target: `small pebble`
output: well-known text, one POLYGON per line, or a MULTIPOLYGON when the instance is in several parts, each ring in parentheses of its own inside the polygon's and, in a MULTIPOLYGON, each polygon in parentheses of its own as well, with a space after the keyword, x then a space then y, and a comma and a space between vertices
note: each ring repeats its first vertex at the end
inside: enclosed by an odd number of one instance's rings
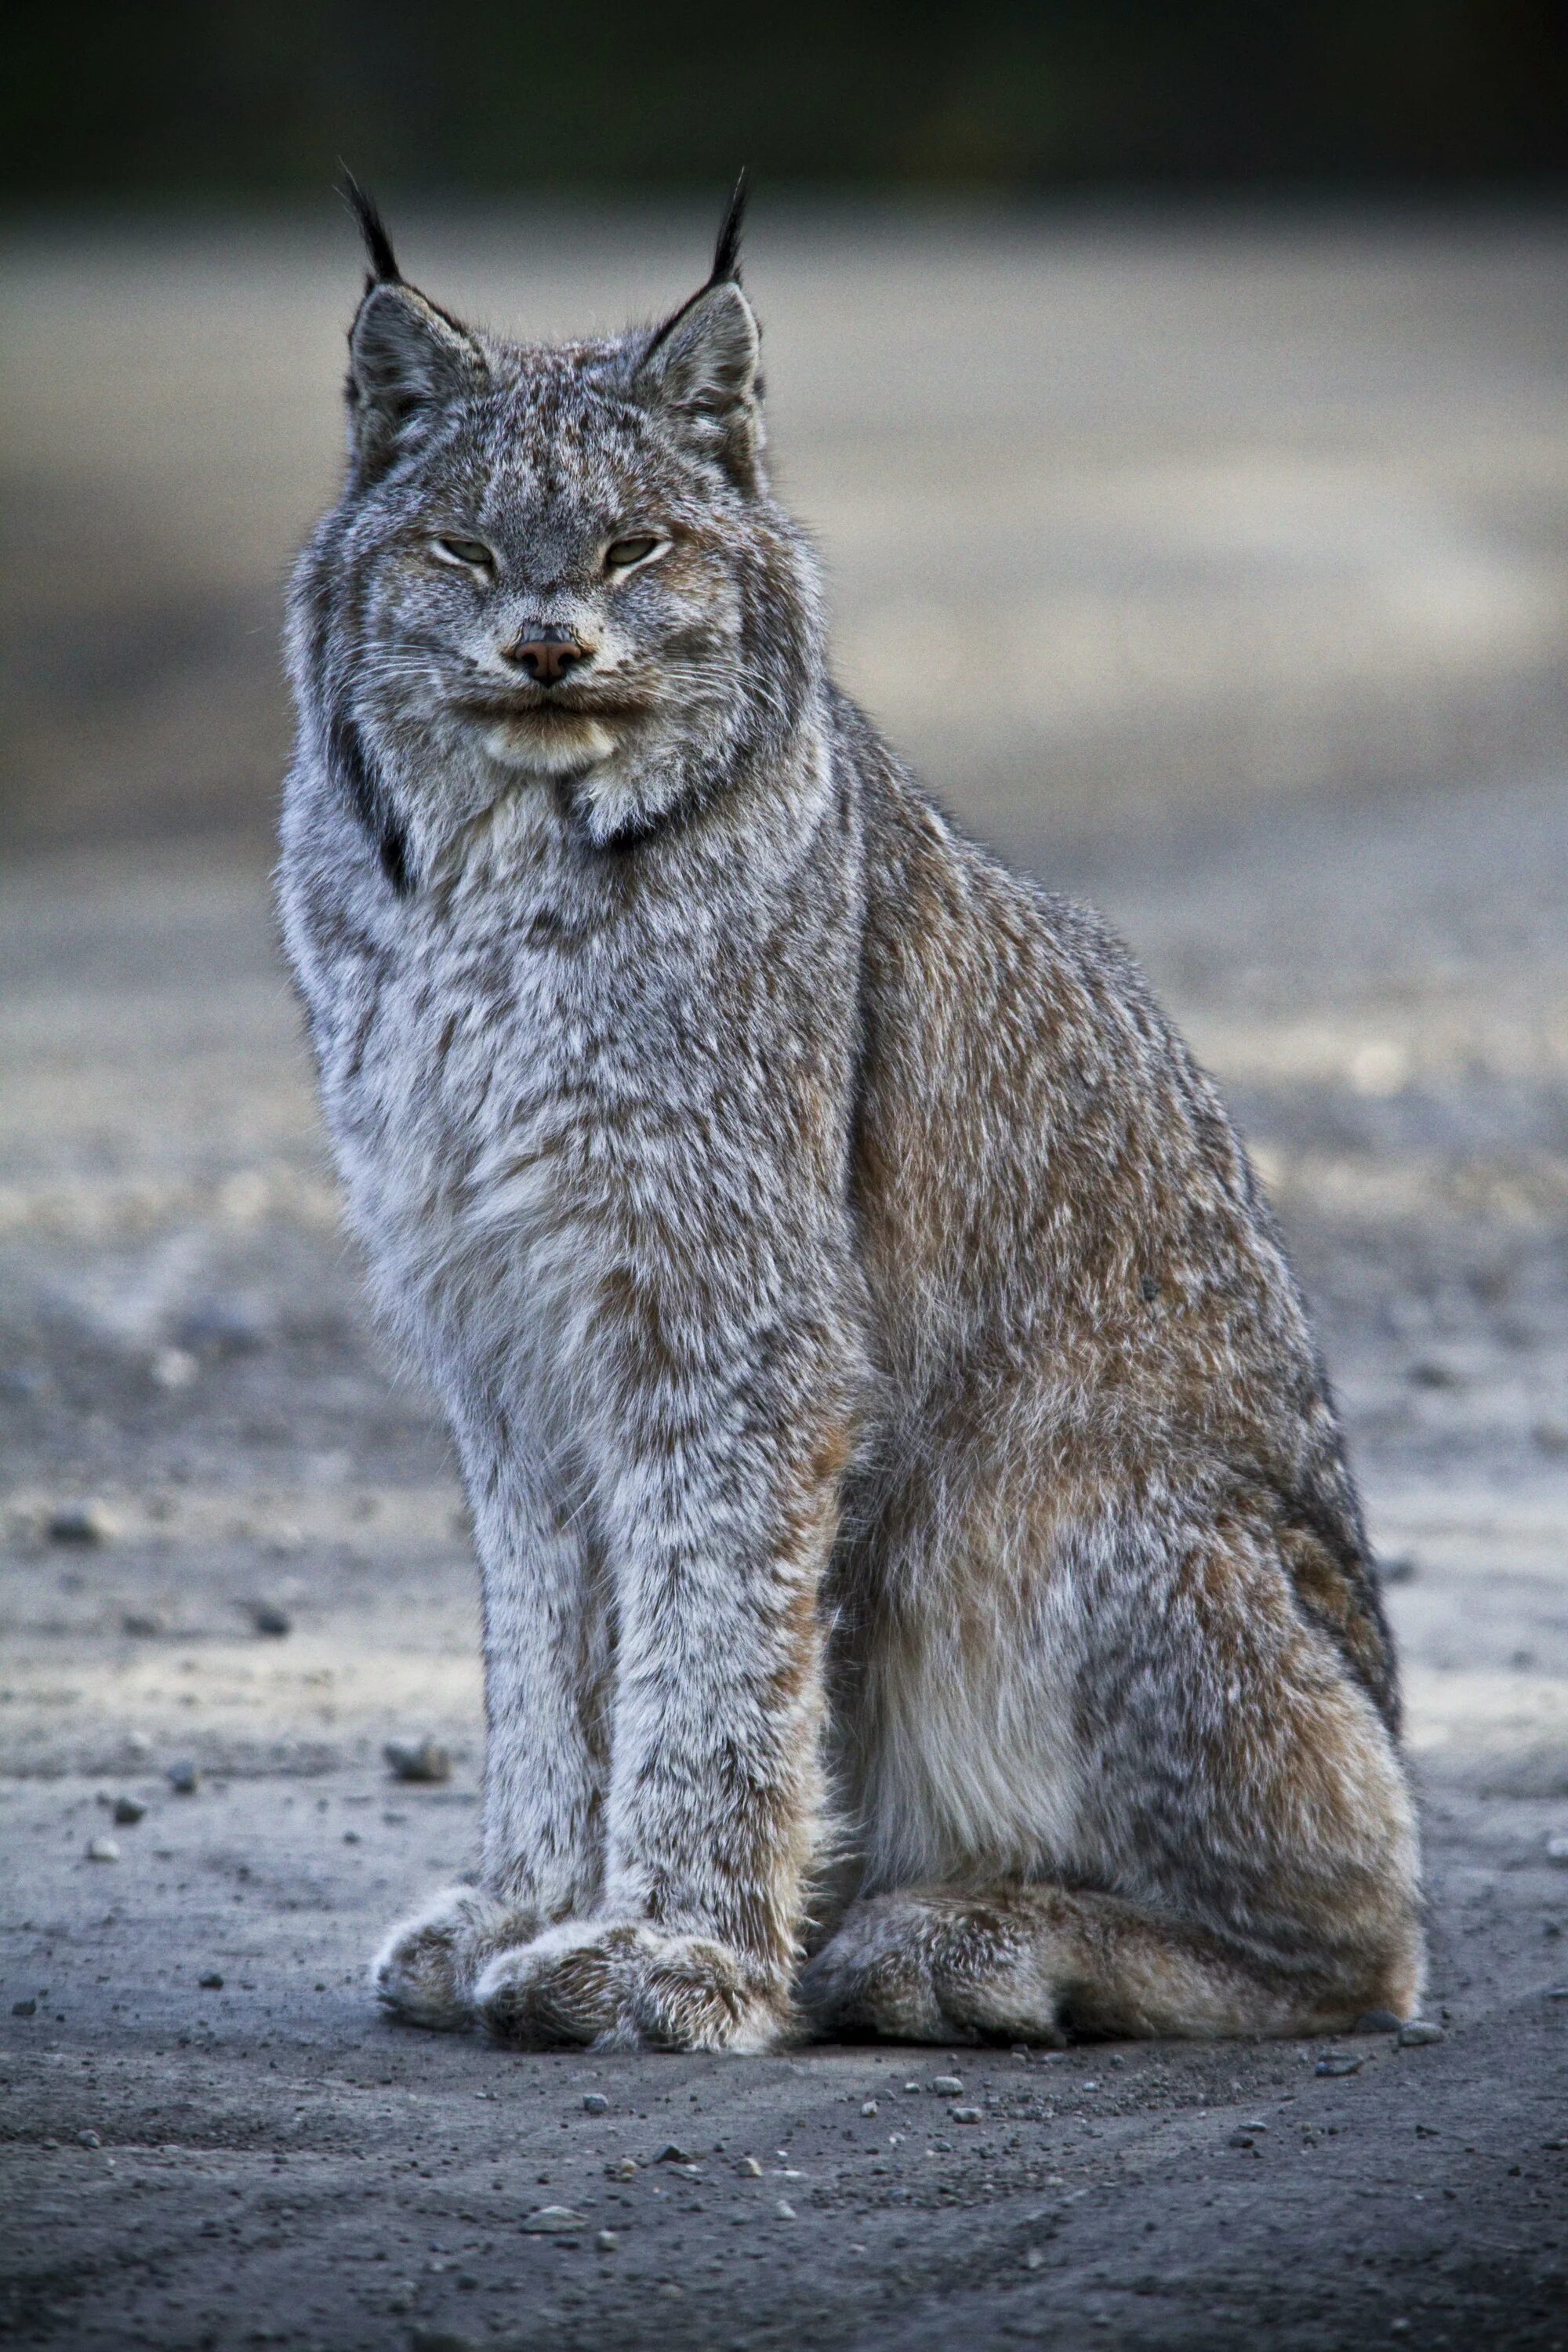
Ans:
POLYGON ((1545 1852, 1548 1859, 1555 1864, 1568 1864, 1568 1833, 1555 1832, 1545 1839, 1545 1852))
POLYGON ((739 2169, 742 2175, 750 2178, 761 2178, 763 2174, 763 2168, 758 2159, 753 2157, 749 2156, 741 2160, 739 2169))
POLYGON ((52 1513, 47 1524, 48 1538, 56 1543, 96 1546, 111 1541, 118 1532, 118 1524, 100 1503, 84 1502, 59 1507, 52 1513))
POLYGON ((864 2117, 874 2117, 879 2112, 879 2104, 874 2098, 863 2102, 860 2112, 864 2117))
POLYGON ((1314 2071, 1318 2076, 1348 2076, 1359 2072, 1363 2062, 1361 2058, 1346 2053, 1336 2053, 1322 2057, 1318 2061, 1314 2071))
POLYGON ((613 2252, 619 2246, 619 2233, 614 2230, 606 2228, 599 2231, 596 2234, 595 2243, 601 2252, 613 2252))
POLYGON ((260 1635, 276 1638, 287 1636, 292 1631, 292 1620, 289 1612, 277 1603, 268 1601, 257 1601, 247 1604, 254 1630, 260 1635))
POLYGON ((951 2109, 951 2118, 953 2123, 965 2125, 980 2123, 983 2119, 983 2110, 977 2106, 959 2105, 951 2109))
POLYGON ((157 1612, 130 1610, 122 1613, 121 1623, 122 1633, 127 1636, 138 1638, 152 1638, 161 1635, 166 1629, 166 1620, 157 1612))
POLYGON ((954 2097, 962 2096, 963 2086, 962 2079, 955 2075, 939 2075, 931 2079, 931 2090, 939 2096, 954 2097))
POLYGON ((1353 2031, 1357 2035, 1376 2035, 1387 2033, 1397 2033, 1402 2021, 1393 2011, 1380 2009, 1367 2011, 1356 2020, 1353 2031))
MULTIPOLYGON (((465 2334, 441 2327, 415 2327, 410 2337, 410 2352, 478 2352, 478 2347, 473 2338, 465 2334)), ((406 2309, 406 2299, 400 2299, 406 2309)))
POLYGON ((362 1842, 361 1833, 353 1830, 350 1830, 343 1832, 342 1841, 345 1844, 357 1845, 362 1842))
POLYGON ((118 1825, 130 1826, 137 1824, 145 1817, 147 1805, 136 1798, 122 1794, 115 1798, 112 1808, 112 1819, 118 1825))
POLYGON ((1396 2037, 1398 2047, 1427 2046, 1443 2042, 1446 2039, 1446 2030, 1439 2024, 1428 2021, 1410 2020, 1400 2025, 1396 2037))
POLYGON ((221 1973, 215 1970, 209 1970, 203 1973, 198 1979, 198 1987, 205 1990, 220 1990, 224 1988, 225 1980, 221 1973))
POLYGON ((201 1774, 199 1769, 192 1759, 185 1759, 177 1760, 167 1768, 165 1776, 173 1790, 177 1794, 187 1795, 195 1793, 201 1786, 201 1774))
POLYGON ((100 2148, 102 2144, 100 2136, 96 2130, 85 2129, 78 2133, 79 2144, 87 2148, 100 2148))
POLYGON ((780 2198, 776 2204, 776 2210, 780 2218, 792 2221, 797 2218, 795 2210, 788 2201, 780 2198))
POLYGON ((198 1370, 197 1360, 188 1349, 168 1344, 157 1349, 151 1358, 149 1368, 154 1384, 164 1391, 173 1391, 188 1386, 198 1370))
POLYGON ((109 1864, 117 1863, 121 1858, 121 1851, 116 1840, 102 1836, 95 1836, 87 1842, 85 1852, 87 1859, 92 1862, 109 1864))
POLYGON ((524 2232, 539 2234, 563 2234, 575 2231, 584 2226, 584 2217, 574 2210, 562 2206, 548 2206, 537 2210, 524 2217, 520 2226, 524 2232))
POLYGON ((605 2095, 595 2092, 590 2092, 584 2095, 582 2103, 584 2111, 588 2114, 596 2116, 607 2114, 609 2107, 609 2101, 605 2095))
POLYGON ((452 1761, 449 1749, 427 1736, 416 1743, 387 1742, 384 1748, 384 1759, 395 1777, 403 1781, 417 1783, 443 1783, 451 1778, 452 1761))
POLYGON ((694 2161, 689 2153, 684 2150, 675 2141, 667 2141, 657 2152, 655 2161, 663 2163, 688 2164, 694 2161))
POLYGON ((635 2179, 639 2168, 635 2158, 626 2157, 606 2168, 609 2177, 616 2179, 628 2180, 635 2179))
POLYGON ((12 2015, 18 2018, 32 2018, 37 2012, 37 2004, 36 1999, 28 1998, 13 2002, 11 2010, 12 2015))

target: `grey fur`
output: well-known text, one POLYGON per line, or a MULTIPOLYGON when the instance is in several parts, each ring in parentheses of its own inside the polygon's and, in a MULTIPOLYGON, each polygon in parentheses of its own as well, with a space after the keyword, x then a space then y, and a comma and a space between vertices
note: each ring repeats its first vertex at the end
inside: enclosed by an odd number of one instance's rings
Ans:
POLYGON ((412 2018, 535 2041, 757 2050, 815 2022, 920 2036, 1310 2030, 1417 2000, 1423 1969, 1414 1822, 1397 1751, 1393 1660, 1331 1400, 1272 1222, 1215 1096, 1099 921, 1008 873, 945 823, 828 677, 816 561, 766 485, 755 326, 727 226, 711 278, 660 328, 563 348, 521 345, 468 330, 401 280, 385 236, 351 334, 349 476, 296 572, 289 637, 300 731, 286 801, 279 901, 347 1198, 383 1309, 445 1402, 471 1496, 484 1587, 489 1740, 482 1878, 395 1932, 375 1965, 380 1995, 412 2018), (553 687, 521 674, 523 646, 570 642, 578 663, 553 687))

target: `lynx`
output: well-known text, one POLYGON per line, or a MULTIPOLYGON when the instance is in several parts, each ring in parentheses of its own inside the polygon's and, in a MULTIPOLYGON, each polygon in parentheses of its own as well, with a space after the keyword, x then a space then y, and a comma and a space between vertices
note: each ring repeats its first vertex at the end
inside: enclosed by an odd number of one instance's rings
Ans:
POLYGON ((658 327, 553 347, 467 327, 405 281, 374 207, 353 191, 371 267, 350 336, 348 478, 297 568, 289 640, 300 724, 284 814, 280 906, 348 1204, 384 1312, 437 1390, 456 1436, 482 1572, 488 1742, 480 1874, 397 1928, 373 1966, 378 1996, 403 2019, 524 2044, 761 2052, 801 2032, 933 2040, 1306 2033, 1415 2008, 1424 1978, 1418 1863, 1390 1641, 1331 1396, 1270 1212, 1218 1098, 1100 921, 1005 868, 940 814, 831 678, 813 551, 768 488, 757 325, 739 278, 739 190, 705 285, 658 327))

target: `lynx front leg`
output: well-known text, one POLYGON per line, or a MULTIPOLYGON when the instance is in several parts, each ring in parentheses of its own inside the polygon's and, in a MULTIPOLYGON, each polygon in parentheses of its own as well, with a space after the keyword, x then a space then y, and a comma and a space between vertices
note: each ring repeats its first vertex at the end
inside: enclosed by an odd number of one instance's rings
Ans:
POLYGON ((641 1441, 607 1484, 603 1511, 607 1556, 615 1562, 618 1634, 604 1892, 595 1919, 564 1923, 522 1951, 500 1954, 480 1978, 477 2000, 492 2032, 510 2041, 592 2041, 603 2046, 761 2051, 790 2032, 803 1885, 820 1827, 822 1687, 816 1590, 836 1528, 838 1486, 851 1442, 841 1384, 826 1377, 823 1348, 797 1330, 760 1335, 748 1359, 791 1366, 791 1379, 764 1383, 752 1372, 688 1386, 688 1409, 644 1419, 641 1441))
POLYGON ((526 1475, 503 1434, 482 1447, 468 1433, 464 1448, 483 1583, 487 1730, 481 1885, 449 1888, 394 1930, 372 1967, 376 1995, 406 2021, 450 2030, 472 2022, 477 1979, 497 1954, 526 1944, 550 1923, 590 1909, 602 1884, 608 1649, 606 1616, 584 1513, 526 1475))

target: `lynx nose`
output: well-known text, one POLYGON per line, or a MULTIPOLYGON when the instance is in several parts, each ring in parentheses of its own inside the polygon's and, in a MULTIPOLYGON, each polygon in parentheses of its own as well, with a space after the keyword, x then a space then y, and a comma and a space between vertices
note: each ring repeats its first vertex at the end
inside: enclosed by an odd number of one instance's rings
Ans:
POLYGON ((591 649, 579 642, 568 628, 544 625, 501 650, 504 659, 523 670, 528 678, 545 687, 561 682, 574 667, 591 659, 591 649))

